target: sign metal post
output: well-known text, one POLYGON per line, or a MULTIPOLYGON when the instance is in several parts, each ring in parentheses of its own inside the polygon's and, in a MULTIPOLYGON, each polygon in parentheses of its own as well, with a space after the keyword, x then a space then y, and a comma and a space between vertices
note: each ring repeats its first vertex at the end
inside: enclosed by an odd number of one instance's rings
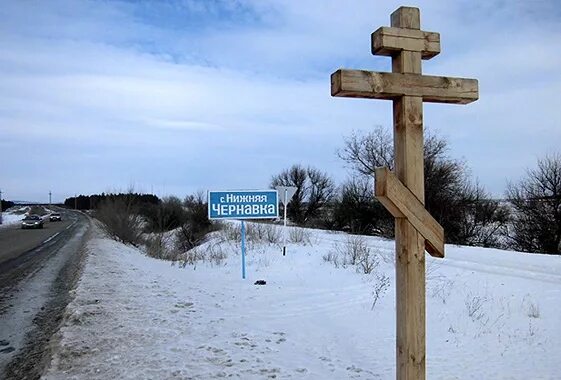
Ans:
POLYGON ((246 274, 245 255, 246 251, 245 242, 246 239, 245 224, 244 220, 241 220, 241 243, 242 263, 242 279, 246 279, 246 274))
POLYGON ((278 191, 280 200, 284 205, 283 240, 283 256, 287 255, 286 254, 287 234, 287 210, 288 204, 297 191, 297 187, 289 186, 277 186, 276 189, 278 191))
POLYGON ((246 279, 246 232, 245 219, 274 219, 278 218, 278 192, 275 190, 249 190, 245 191, 208 191, 208 218, 211 220, 241 220, 242 279, 246 279))

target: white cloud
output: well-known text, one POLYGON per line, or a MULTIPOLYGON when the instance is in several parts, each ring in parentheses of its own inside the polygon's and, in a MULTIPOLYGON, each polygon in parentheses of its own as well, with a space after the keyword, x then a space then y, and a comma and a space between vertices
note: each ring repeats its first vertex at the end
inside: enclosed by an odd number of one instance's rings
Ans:
MULTIPOLYGON (((241 23, 234 18, 222 23, 215 21, 220 15, 218 8, 200 10, 198 2, 188 1, 163 15, 157 15, 158 5, 150 4, 147 9, 126 3, 95 3, 71 1, 58 4, 9 2, 0 12, 0 43, 4 48, 0 60, 0 127, 3 161, 22 153, 29 144, 42 146, 2 170, 2 180, 18 198, 39 196, 48 182, 54 182, 61 193, 104 191, 108 187, 125 188, 130 182, 143 183, 147 191, 153 186, 183 193, 200 188, 265 187, 272 173, 295 162, 315 165, 341 178, 345 176, 342 163, 333 154, 352 129, 367 129, 377 124, 391 126, 391 103, 329 97, 329 74, 338 67, 389 70, 389 58, 370 56, 369 35, 376 27, 389 24, 389 15, 398 4, 360 1, 343 5, 334 1, 287 2, 255 1, 241 23), (188 17, 180 27, 163 17, 171 11, 181 21, 182 12, 190 12, 200 18, 210 11, 209 24, 188 17), (87 171, 69 174, 72 166, 88 167, 87 171), (32 172, 34 187, 28 186, 32 172)), ((514 177, 541 155, 561 144, 559 129, 561 118, 556 97, 561 90, 560 59, 556 53, 561 47, 559 17, 541 17, 548 3, 536 6, 532 15, 521 2, 507 7, 482 6, 470 3, 423 2, 421 6, 423 26, 442 35, 442 55, 424 63, 425 72, 440 75, 476 77, 480 80, 481 101, 465 107, 427 105, 425 123, 450 138, 453 156, 464 156, 482 183, 500 195, 506 177, 514 177)))

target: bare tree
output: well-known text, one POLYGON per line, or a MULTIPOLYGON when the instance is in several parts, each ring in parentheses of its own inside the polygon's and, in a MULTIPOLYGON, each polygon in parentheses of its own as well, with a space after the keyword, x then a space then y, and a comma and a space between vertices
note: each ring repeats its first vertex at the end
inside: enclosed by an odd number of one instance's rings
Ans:
POLYGON ((462 193, 461 201, 462 205, 458 208, 459 212, 458 216, 460 223, 457 223, 458 229, 458 240, 467 245, 489 247, 503 247, 504 243, 502 238, 507 232, 510 219, 510 213, 509 208, 492 198, 477 181, 474 185, 468 184, 462 193))
POLYGON ((178 230, 176 234, 178 242, 178 248, 183 251, 185 251, 193 248, 200 244, 205 238, 206 234, 219 227, 212 223, 208 218, 208 214, 206 194, 200 190, 199 192, 187 196, 183 202, 186 215, 183 223, 178 230))
POLYGON ((139 213, 139 208, 132 191, 125 195, 108 196, 100 205, 95 214, 96 218, 100 221, 103 229, 110 237, 118 241, 135 246, 138 246, 142 241, 142 230, 143 220, 139 213))
POLYGON ((514 218, 509 236, 513 243, 515 248, 521 250, 529 252, 541 252, 551 254, 561 254, 561 154, 557 153, 538 160, 536 169, 528 170, 525 177, 516 184, 510 183, 507 190, 507 196, 514 210, 514 218))
POLYGON ((186 217, 186 212, 183 207, 181 200, 174 196, 168 196, 157 204, 146 206, 141 210, 147 221, 147 230, 151 232, 165 232, 176 228, 185 223, 186 217))
POLYGON ((352 133, 350 137, 344 139, 344 148, 338 152, 338 156, 360 174, 367 175, 373 175, 376 167, 386 166, 393 170, 394 157, 393 144, 393 138, 389 131, 381 126, 376 126, 373 132, 364 134, 356 131, 352 133))
MULTIPOLYGON (((461 244, 475 244, 494 245, 499 243, 498 237, 500 228, 494 226, 504 226, 504 212, 499 210, 499 204, 490 201, 484 197, 485 190, 479 185, 472 185, 470 177, 466 162, 448 157, 448 144, 446 140, 432 133, 425 133, 424 152, 425 206, 444 228, 447 242, 461 244), (478 217, 486 207, 485 218, 478 217), (487 233, 486 237, 482 236, 487 233)), ((354 133, 344 141, 344 148, 337 154, 358 173, 362 175, 373 176, 375 168, 379 166, 386 166, 393 170, 394 164, 393 142, 389 131, 381 127, 376 127, 374 131, 364 134, 354 133)))
POLYGON ((393 228, 393 217, 385 208, 381 203, 377 201, 374 195, 374 182, 372 177, 358 174, 347 180, 341 185, 338 196, 334 203, 333 218, 333 229, 348 231, 355 234, 374 234, 388 237, 392 237, 394 233, 393 228))
POLYGON ((296 192, 288 206, 288 217, 294 222, 301 225, 309 222, 314 218, 318 217, 323 207, 333 198, 335 191, 335 186, 333 180, 325 173, 317 169, 311 167, 305 168, 300 165, 293 165, 292 167, 283 171, 279 174, 272 177, 271 184, 272 187, 281 186, 293 186, 297 188, 296 192))
MULTIPOLYGON (((359 174, 373 176, 377 167, 386 166, 392 171, 394 167, 394 144, 393 139, 389 131, 381 126, 377 126, 372 132, 364 133, 354 132, 348 137, 344 139, 344 148, 338 151, 338 156, 359 174)), ((446 140, 430 132, 425 133, 424 150, 424 161, 425 181, 435 179, 444 179, 444 184, 451 184, 461 182, 457 179, 462 176, 465 165, 460 161, 451 159, 447 157, 448 145, 446 140)))

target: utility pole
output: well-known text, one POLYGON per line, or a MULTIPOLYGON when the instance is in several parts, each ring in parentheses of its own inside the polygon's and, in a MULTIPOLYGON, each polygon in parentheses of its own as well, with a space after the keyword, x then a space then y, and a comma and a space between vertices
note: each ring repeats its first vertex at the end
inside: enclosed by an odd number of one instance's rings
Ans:
POLYGON ((52 202, 51 201, 52 197, 51 199, 52 195, 52 193, 53 192, 49 191, 49 205, 50 207, 52 202))
POLYGON ((2 192, 0 189, 0 224, 4 223, 3 222, 2 217, 2 192))

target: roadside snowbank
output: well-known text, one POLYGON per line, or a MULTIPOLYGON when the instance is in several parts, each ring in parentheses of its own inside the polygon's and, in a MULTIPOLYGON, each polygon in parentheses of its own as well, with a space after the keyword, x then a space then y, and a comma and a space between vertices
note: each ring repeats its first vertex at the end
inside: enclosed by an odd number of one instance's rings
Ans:
POLYGON ((10 212, 2 212, 2 224, 0 224, 0 228, 20 223, 21 221, 26 215, 16 214, 14 214, 10 212))
MULTIPOLYGON (((358 274, 351 266, 337 268, 322 257, 335 249, 333 244, 344 244, 347 235, 310 230, 310 244, 290 244, 285 258, 277 245, 252 244, 248 256, 248 279, 240 279, 239 246, 217 234, 205 247, 225 252, 228 256, 222 264, 201 263, 183 268, 144 256, 135 249, 98 236, 88 243, 89 256, 73 302, 69 306, 51 367, 44 379, 145 379, 234 377, 244 379, 280 378, 341 379, 347 378, 394 379, 395 317, 394 269, 391 260, 381 260, 376 270, 390 278, 391 288, 372 309, 373 275, 358 274), (267 286, 252 285, 257 278, 267 280, 267 286)), ((556 378, 561 370, 561 258, 485 249, 447 246, 448 258, 441 260, 427 259, 427 379, 556 378)), ((367 244, 383 258, 393 259, 393 242, 368 236, 367 244)))

